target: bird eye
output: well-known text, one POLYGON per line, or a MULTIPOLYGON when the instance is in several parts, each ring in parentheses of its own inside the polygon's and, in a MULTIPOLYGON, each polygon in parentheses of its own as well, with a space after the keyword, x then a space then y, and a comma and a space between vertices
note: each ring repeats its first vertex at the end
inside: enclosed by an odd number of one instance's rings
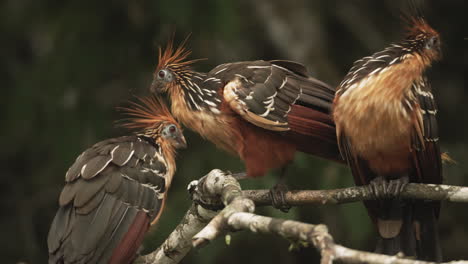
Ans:
POLYGON ((177 131, 177 127, 175 125, 171 124, 171 125, 166 126, 163 131, 163 135, 166 137, 171 137, 175 136, 175 134, 177 131))
POLYGON ((173 125, 172 124, 169 128, 169 132, 173 133, 176 132, 176 127, 173 125))
POLYGON ((158 73, 159 78, 163 79, 164 78, 166 74, 165 70, 160 70, 158 73))
POLYGON ((166 69, 163 69, 157 72, 157 79, 162 80, 164 82, 171 82, 173 80, 173 76, 171 72, 170 71, 166 69))

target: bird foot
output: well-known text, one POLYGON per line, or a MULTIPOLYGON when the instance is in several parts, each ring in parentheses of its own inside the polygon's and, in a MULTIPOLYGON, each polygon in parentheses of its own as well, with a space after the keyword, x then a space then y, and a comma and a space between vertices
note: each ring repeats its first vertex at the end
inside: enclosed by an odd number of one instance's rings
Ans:
POLYGON ((409 177, 407 176, 405 176, 394 180, 390 180, 388 185, 387 192, 388 193, 393 195, 398 198, 400 197, 401 193, 405 187, 406 187, 409 182, 409 177))
POLYGON ((269 193, 272 200, 272 204, 274 208, 281 210, 283 212, 287 213, 291 207, 286 201, 285 195, 288 190, 288 188, 286 184, 280 183, 276 183, 269 191, 269 193))
POLYGON ((406 186, 409 182, 408 175, 397 179, 392 180, 388 180, 383 177, 384 176, 380 176, 375 178, 370 182, 369 187, 372 194, 378 199, 386 199, 394 197, 399 197, 402 191, 406 186))

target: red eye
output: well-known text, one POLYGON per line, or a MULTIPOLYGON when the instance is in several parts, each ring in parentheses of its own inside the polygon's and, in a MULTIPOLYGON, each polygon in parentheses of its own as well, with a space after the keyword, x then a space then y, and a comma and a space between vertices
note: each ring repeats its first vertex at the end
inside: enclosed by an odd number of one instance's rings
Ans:
POLYGON ((176 127, 175 126, 171 126, 169 129, 170 132, 173 133, 176 131, 176 127))
POLYGON ((166 74, 164 70, 160 70, 158 73, 158 75, 160 78, 164 78, 166 74))

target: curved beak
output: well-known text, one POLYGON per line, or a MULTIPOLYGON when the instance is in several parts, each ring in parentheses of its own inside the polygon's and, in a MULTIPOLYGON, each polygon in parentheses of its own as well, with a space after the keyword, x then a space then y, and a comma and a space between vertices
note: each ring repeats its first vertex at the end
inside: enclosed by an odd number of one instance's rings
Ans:
POLYGON ((159 93, 158 84, 156 80, 154 78, 153 80, 150 87, 150 92, 153 93, 159 93))
POLYGON ((182 133, 178 133, 180 134, 176 137, 176 148, 180 149, 184 149, 187 148, 187 143, 185 138, 182 133))
POLYGON ((440 44, 437 48, 438 58, 438 60, 441 60, 443 56, 442 49, 441 45, 440 44))

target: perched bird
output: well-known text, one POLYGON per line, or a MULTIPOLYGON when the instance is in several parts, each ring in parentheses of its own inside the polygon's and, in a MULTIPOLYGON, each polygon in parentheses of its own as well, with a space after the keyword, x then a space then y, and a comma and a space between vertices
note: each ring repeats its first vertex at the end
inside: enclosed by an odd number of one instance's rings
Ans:
POLYGON ((53 221, 48 235, 49 263, 132 263, 150 225, 157 221, 163 209, 167 193, 176 169, 175 156, 175 149, 187 146, 179 125, 160 100, 153 97, 140 98, 141 103, 132 103, 132 107, 123 109, 131 116, 123 126, 130 128, 137 128, 142 130, 134 135, 114 138, 99 142, 81 154, 67 172, 65 178, 66 184, 60 195, 59 202, 60 207, 53 221))
POLYGON ((416 256, 421 259, 440 261, 441 257, 437 227, 440 203, 431 201, 388 199, 388 193, 398 194, 407 182, 441 184, 442 178, 441 155, 438 142, 439 138, 436 117, 437 109, 430 85, 425 75, 426 69, 441 56, 441 47, 439 34, 420 16, 408 19, 408 31, 404 40, 372 55, 356 61, 340 85, 334 100, 333 113, 340 150, 348 162, 357 185, 371 184, 378 197, 383 199, 365 202, 368 211, 377 227, 380 238, 377 247, 378 252, 392 254, 402 251, 405 255, 416 256))
POLYGON ((226 151, 238 156, 244 161, 248 178, 262 176, 271 169, 284 168, 293 160, 296 151, 301 151, 334 161, 342 161, 337 145, 335 128, 330 113, 335 90, 326 84, 309 76, 305 67, 297 62, 279 60, 265 61, 261 60, 229 63, 219 65, 207 73, 198 72, 192 69, 192 64, 198 60, 186 60, 191 51, 186 50, 183 43, 176 49, 171 40, 164 52, 159 48, 159 63, 155 71, 151 91, 157 93, 167 93, 172 103, 171 109, 174 116, 183 124, 226 151))

